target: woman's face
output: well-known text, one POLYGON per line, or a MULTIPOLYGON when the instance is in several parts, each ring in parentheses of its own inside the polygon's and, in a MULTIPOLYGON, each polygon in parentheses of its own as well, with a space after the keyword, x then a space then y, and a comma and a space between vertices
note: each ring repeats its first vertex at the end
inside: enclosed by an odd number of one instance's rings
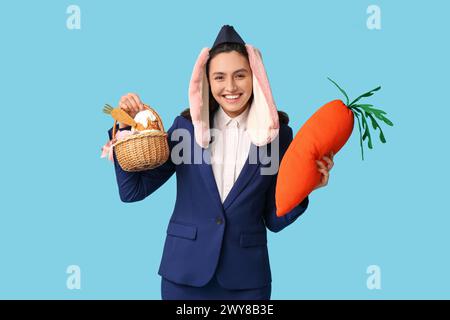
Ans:
POLYGON ((231 117, 235 117, 242 113, 246 108, 249 100, 252 94, 252 73, 247 58, 235 51, 221 53, 212 58, 209 65, 209 78, 211 91, 215 99, 222 107, 225 112, 231 117))

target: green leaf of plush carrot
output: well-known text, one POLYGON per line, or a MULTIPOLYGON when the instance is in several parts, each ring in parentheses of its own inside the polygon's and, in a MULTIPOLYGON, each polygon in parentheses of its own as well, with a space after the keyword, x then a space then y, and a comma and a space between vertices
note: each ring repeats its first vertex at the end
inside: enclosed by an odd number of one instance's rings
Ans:
POLYGON ((366 110, 376 112, 383 114, 386 114, 386 112, 382 110, 373 108, 372 109, 373 105, 369 104, 358 104, 356 105, 366 110))
POLYGON ((387 118, 381 114, 375 112, 371 113, 378 119, 382 121, 386 124, 390 126, 393 126, 393 123, 387 118))
POLYGON ((346 100, 346 105, 349 106, 349 98, 346 92, 334 81, 328 77, 326 78, 333 83, 341 92, 345 96, 346 100))
POLYGON ((362 98, 367 97, 369 97, 373 95, 374 93, 375 92, 381 89, 381 86, 378 86, 378 87, 363 94, 358 97, 351 103, 350 104, 351 107, 353 105, 362 98))
POLYGON ((372 113, 374 116, 385 123, 390 126, 393 126, 393 123, 386 117, 383 115, 387 113, 386 112, 382 110, 373 108, 372 109, 373 105, 367 104, 359 104, 353 106, 358 106, 362 108, 364 111, 372 113))
POLYGON ((361 126, 358 114, 355 112, 352 113, 355 115, 355 116, 357 120, 360 136, 360 146, 361 150, 362 160, 364 160, 363 143, 361 130, 361 126))
POLYGON ((375 130, 376 130, 377 127, 380 131, 380 135, 379 136, 382 143, 386 143, 386 141, 385 137, 381 128, 375 119, 370 113, 366 113, 366 117, 370 118, 370 119, 375 130))
POLYGON ((369 126, 368 126, 365 118, 363 117, 361 117, 363 123, 365 123, 365 127, 366 127, 363 137, 363 139, 364 141, 367 137, 368 139, 368 145, 369 149, 373 149, 372 141, 369 129, 369 126))
POLYGON ((385 114, 387 113, 382 110, 373 108, 372 109, 373 105, 369 104, 355 104, 354 106, 360 107, 362 109, 368 112, 374 113, 385 114))
POLYGON ((393 125, 392 121, 391 121, 383 115, 378 113, 374 113, 375 117, 382 121, 386 124, 390 126, 394 126, 393 125))
POLYGON ((363 112, 359 109, 358 108, 354 108, 354 110, 360 114, 361 116, 362 129, 364 130, 365 128, 365 131, 362 137, 363 141, 364 141, 367 136, 368 127, 367 122, 364 117, 364 116, 363 112))
POLYGON ((361 120, 363 125, 363 129, 365 129, 362 139, 364 142, 368 137, 368 145, 369 149, 373 149, 373 147, 372 140, 370 135, 369 126, 364 116, 363 111, 355 107, 354 106, 354 110, 355 110, 361 114, 361 120))

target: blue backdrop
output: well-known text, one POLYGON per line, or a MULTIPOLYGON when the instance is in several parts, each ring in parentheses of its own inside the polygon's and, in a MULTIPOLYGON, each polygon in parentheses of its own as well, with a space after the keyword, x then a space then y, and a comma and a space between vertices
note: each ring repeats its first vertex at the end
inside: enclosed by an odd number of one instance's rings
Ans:
POLYGON ((222 24, 233 24, 245 41, 261 49, 278 108, 289 113, 294 133, 323 104, 342 95, 325 78, 331 76, 353 97, 382 84, 382 89, 369 100, 387 112, 395 127, 384 127, 388 143, 382 144, 376 139, 374 150, 366 152, 366 160, 361 162, 358 129, 336 158, 329 185, 312 193, 308 210, 300 219, 281 233, 269 235, 269 250, 273 275, 273 299, 348 298, 372 299, 413 298, 450 298, 450 283, 448 187, 449 171, 447 167, 450 107, 445 98, 449 83, 448 1, 413 2, 409 1, 233 1, 74 1, 4 1, 0 6, 0 31, 2 42, 0 56, 2 143, 1 157, 0 272, 0 298, 41 298, 76 299, 113 298, 160 299, 160 278, 157 274, 167 225, 175 201, 175 176, 154 194, 141 202, 128 204, 120 202, 112 164, 100 156, 100 148, 105 142, 112 119, 100 112, 105 102, 116 105, 121 95, 134 91, 159 112, 167 128, 188 103, 187 89, 193 65, 201 47, 211 46, 222 24), (381 11, 381 30, 371 30, 366 26, 369 5, 377 5, 381 11), (67 287, 68 269, 73 264, 81 269, 81 288, 72 290, 67 287), (381 271, 381 288, 372 290, 367 286, 368 268, 373 264, 381 271), (80 29, 69 29, 67 7, 77 5, 81 11, 80 29))

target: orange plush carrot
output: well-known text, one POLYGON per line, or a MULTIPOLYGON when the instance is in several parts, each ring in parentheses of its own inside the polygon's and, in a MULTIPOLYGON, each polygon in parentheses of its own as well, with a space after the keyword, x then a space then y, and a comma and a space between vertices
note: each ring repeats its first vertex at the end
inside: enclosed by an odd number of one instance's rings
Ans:
POLYGON ((352 132, 354 124, 354 117, 356 117, 360 134, 360 142, 362 157, 364 161, 363 141, 368 140, 368 148, 373 149, 372 139, 369 130, 369 121, 374 130, 379 129, 379 136, 382 143, 386 142, 383 132, 376 119, 380 120, 390 126, 394 126, 392 122, 383 115, 387 113, 368 104, 357 104, 362 98, 369 97, 382 87, 378 87, 360 96, 350 103, 347 93, 335 82, 328 78, 344 95, 346 99, 346 103, 340 100, 334 100, 324 105, 311 116, 296 135, 282 159, 277 179, 276 190, 276 196, 277 216, 282 216, 289 212, 311 193, 314 188, 320 183, 321 173, 317 171, 316 161, 332 152, 336 155, 349 138, 352 132))
POLYGON ((110 104, 105 104, 104 109, 103 107, 103 112, 110 115, 117 121, 125 124, 129 126, 136 127, 137 124, 134 119, 130 116, 123 110, 120 108, 114 108, 109 105, 110 104))

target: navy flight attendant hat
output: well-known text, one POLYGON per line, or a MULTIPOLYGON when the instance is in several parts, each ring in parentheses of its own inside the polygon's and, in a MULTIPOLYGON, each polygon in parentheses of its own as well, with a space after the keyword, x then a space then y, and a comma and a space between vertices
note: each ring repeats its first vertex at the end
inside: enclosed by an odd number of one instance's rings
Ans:
POLYGON ((221 29, 213 45, 212 49, 213 49, 217 46, 223 43, 238 43, 244 45, 245 45, 245 43, 241 37, 235 30, 232 26, 228 25, 224 25, 221 29))

